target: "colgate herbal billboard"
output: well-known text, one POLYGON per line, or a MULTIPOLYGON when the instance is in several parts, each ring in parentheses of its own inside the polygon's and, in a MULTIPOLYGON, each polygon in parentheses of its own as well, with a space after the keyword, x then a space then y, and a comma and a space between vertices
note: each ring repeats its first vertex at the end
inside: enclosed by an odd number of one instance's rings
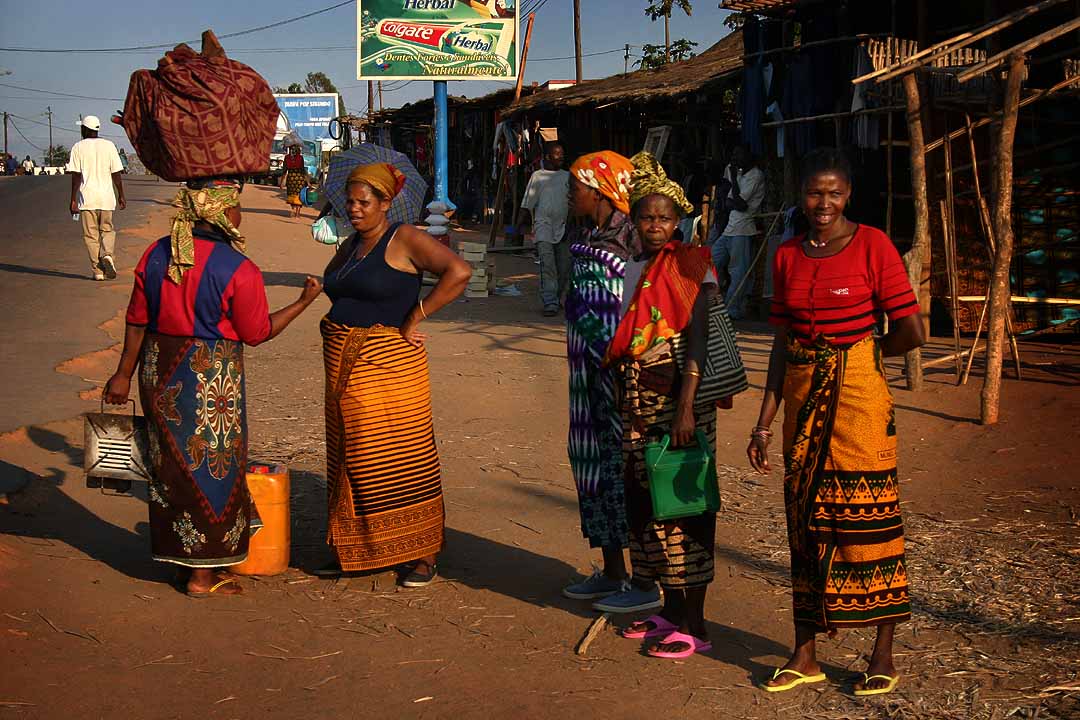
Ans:
POLYGON ((515 80, 518 72, 517 16, 519 0, 357 0, 358 54, 357 79, 492 80, 515 80))

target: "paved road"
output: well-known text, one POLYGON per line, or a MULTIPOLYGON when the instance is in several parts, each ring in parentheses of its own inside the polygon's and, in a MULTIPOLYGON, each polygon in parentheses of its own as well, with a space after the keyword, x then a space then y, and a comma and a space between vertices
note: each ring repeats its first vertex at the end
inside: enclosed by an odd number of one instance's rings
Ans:
POLYGON ((3 372, 0 432, 7 432, 22 426, 71 417, 89 409, 93 404, 79 399, 78 392, 93 386, 79 378, 54 372, 57 365, 70 358, 111 345, 109 338, 98 326, 114 315, 130 288, 131 268, 149 241, 147 222, 152 211, 169 202, 176 185, 134 177, 125 179, 128 208, 116 215, 118 234, 116 258, 121 273, 116 281, 100 283, 90 280, 88 259, 78 226, 67 211, 70 186, 68 177, 0 178, 0 216, 5 230, 0 252, 0 362, 3 372), (144 231, 133 238, 132 229, 144 231))

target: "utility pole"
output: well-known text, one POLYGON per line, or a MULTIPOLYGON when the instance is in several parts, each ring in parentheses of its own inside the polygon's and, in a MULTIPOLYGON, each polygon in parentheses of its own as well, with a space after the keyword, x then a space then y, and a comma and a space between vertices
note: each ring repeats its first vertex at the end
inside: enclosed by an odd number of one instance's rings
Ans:
POLYGON ((369 80, 367 84, 368 85, 367 90, 368 117, 369 121, 374 112, 374 81, 369 80))
POLYGON ((45 165, 50 166, 50 156, 53 151, 53 137, 52 120, 53 114, 51 110, 51 106, 47 106, 47 110, 46 115, 48 116, 49 124, 49 143, 45 158, 45 165))
POLYGON ((3 116, 3 150, 5 160, 8 153, 8 113, 4 111, 3 116))
POLYGON ((382 111, 384 107, 383 98, 383 88, 381 80, 378 83, 378 96, 379 110, 382 111))
POLYGON ((624 75, 629 73, 629 69, 630 49, 630 45, 626 43, 624 51, 624 75))
POLYGON ((576 81, 579 85, 583 80, 582 59, 581 31, 580 12, 580 0, 574 0, 573 14, 574 18, 575 52, 576 68, 576 81))

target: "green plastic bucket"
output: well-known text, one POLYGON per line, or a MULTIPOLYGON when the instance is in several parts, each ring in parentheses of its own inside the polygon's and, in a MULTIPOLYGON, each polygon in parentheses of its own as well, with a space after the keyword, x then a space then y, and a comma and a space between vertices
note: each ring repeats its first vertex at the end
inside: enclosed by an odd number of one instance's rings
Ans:
POLYGON ((645 459, 654 519, 665 520, 694 516, 720 510, 720 498, 715 465, 715 458, 704 433, 699 430, 695 434, 697 446, 681 448, 670 448, 670 435, 665 435, 660 442, 649 443, 645 450, 645 459))

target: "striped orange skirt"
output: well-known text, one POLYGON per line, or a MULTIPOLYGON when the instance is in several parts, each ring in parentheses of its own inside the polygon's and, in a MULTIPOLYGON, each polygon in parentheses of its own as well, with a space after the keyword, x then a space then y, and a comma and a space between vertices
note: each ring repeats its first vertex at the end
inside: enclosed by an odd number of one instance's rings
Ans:
POLYGON ((442 549, 444 538, 444 511, 439 460, 434 437, 426 351, 403 340, 398 329, 385 327, 353 328, 323 319, 321 324, 326 375, 326 404, 327 481, 329 496, 328 540, 344 571, 359 571, 389 567, 433 555, 442 549))

